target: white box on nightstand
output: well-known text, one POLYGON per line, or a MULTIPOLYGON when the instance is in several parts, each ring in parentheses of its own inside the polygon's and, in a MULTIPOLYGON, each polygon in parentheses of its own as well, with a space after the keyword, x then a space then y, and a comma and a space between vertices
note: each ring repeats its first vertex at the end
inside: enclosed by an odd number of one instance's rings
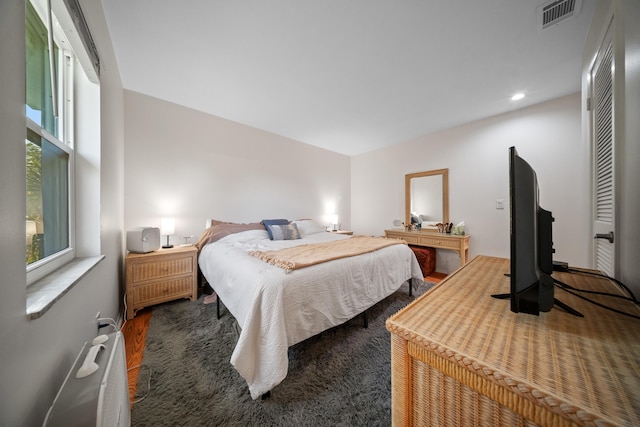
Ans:
POLYGON ((127 231, 127 250, 131 252, 140 253, 146 253, 158 250, 160 247, 160 229, 156 227, 139 227, 127 231))

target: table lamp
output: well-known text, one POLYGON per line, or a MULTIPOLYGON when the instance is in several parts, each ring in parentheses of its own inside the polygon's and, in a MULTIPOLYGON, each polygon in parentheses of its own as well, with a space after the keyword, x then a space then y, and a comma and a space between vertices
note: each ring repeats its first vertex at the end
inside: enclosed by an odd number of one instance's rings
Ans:
POLYGON ((338 231, 338 223, 339 219, 338 215, 334 215, 336 214, 329 216, 332 222, 333 226, 333 231, 338 231))
POLYGON ((160 227, 161 235, 166 235, 167 239, 166 245, 161 246, 164 248, 171 248, 174 246, 169 244, 169 236, 175 234, 175 218, 162 218, 160 227))

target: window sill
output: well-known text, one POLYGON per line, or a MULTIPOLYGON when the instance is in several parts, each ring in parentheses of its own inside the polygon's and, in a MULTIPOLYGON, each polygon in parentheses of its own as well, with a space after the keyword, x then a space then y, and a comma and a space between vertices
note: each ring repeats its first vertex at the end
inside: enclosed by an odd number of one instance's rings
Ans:
POLYGON ((32 320, 42 317, 50 307, 74 286, 90 271, 101 261, 104 259, 104 255, 89 257, 77 258, 50 274, 46 276, 27 287, 26 310, 28 318, 32 320))

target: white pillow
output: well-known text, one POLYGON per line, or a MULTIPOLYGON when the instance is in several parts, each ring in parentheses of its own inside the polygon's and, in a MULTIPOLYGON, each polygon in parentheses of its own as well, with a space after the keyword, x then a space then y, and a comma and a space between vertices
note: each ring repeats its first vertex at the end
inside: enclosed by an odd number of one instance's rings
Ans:
POLYGON ((303 236, 317 233, 324 232, 325 228, 312 220, 296 220, 292 222, 295 223, 299 231, 303 236))

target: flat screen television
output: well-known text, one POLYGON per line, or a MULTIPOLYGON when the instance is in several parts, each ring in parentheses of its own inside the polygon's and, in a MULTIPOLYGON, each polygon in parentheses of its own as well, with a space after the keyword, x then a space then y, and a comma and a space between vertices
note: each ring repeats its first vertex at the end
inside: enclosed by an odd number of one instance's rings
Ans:
POLYGON ((515 147, 509 147, 509 154, 510 236, 510 277, 511 311, 527 313, 537 315, 541 312, 549 312, 554 304, 554 284, 551 275, 553 271, 552 213, 541 208, 539 204, 539 190, 535 171, 524 159, 519 156, 515 147))
POLYGON ((494 295, 498 298, 510 298, 511 312, 537 315, 541 312, 548 312, 556 305, 563 309, 576 315, 580 314, 554 298, 553 261, 553 253, 552 224, 554 220, 551 212, 542 208, 539 203, 539 189, 535 171, 524 159, 519 156, 515 147, 509 147, 509 154, 510 235, 510 294, 494 295))

